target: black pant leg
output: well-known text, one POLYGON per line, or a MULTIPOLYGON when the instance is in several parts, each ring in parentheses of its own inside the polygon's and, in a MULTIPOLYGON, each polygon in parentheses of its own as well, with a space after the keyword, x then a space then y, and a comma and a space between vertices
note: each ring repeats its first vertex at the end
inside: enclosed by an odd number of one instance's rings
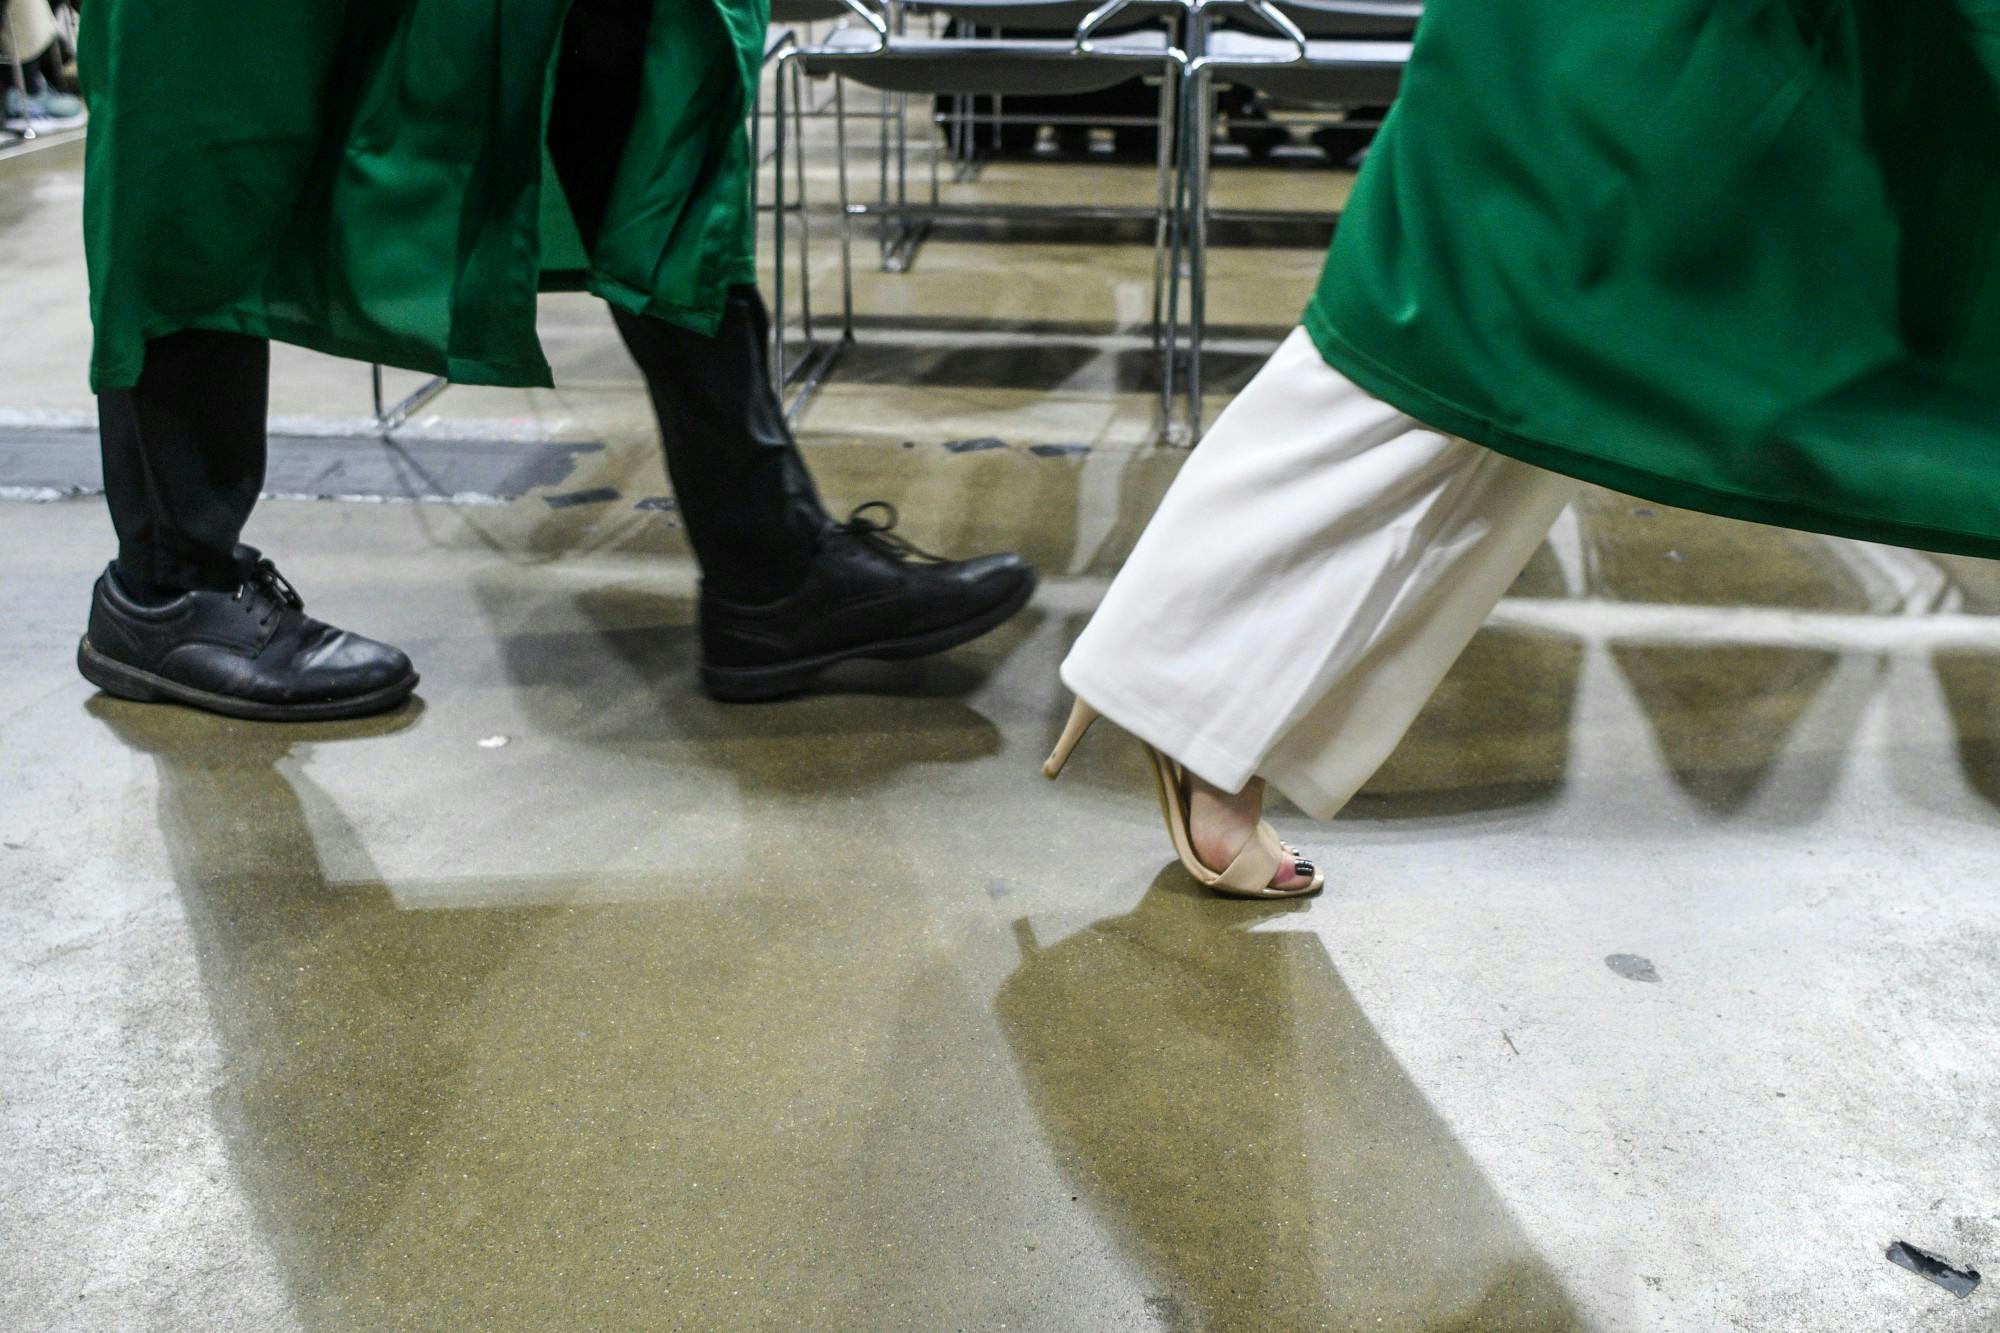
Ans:
POLYGON ((265 339, 192 329, 149 340, 138 385, 101 394, 98 403, 106 497, 119 544, 119 568, 133 584, 172 589, 234 589, 242 580, 233 553, 265 478, 269 348, 265 339))
MULTIPOLYGON (((764 602, 783 596, 802 583, 828 521, 768 380, 767 317, 755 287, 738 287, 728 295, 721 327, 712 339, 657 319, 613 309, 617 327, 646 381, 659 423, 668 472, 708 591, 731 601, 764 602)), ((630 125, 639 105, 644 44, 652 7, 643 0, 575 0, 564 33, 548 137, 552 157, 586 245, 593 244, 601 230, 630 125)))
POLYGON ((737 287, 730 291, 718 333, 710 338, 666 322, 613 310, 618 329, 645 376, 658 421, 668 470, 708 591, 726 600, 756 604, 783 597, 804 582, 829 520, 765 375, 765 310, 754 287, 737 287))

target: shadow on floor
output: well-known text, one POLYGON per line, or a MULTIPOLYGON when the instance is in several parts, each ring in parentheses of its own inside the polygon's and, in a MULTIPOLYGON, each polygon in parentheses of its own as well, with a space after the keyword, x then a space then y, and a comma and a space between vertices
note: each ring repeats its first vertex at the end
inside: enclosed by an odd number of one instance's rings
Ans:
POLYGON ((1960 769, 1969 788, 1988 804, 2000 809, 2000 663, 1992 653, 1969 650, 1946 650, 1933 654, 1933 668, 1952 720, 1960 769))
MULTIPOLYGON (((944 1137, 977 1107, 1006 1096, 990 1079, 960 1100, 939 1076, 986 1020, 948 967, 904 977, 900 924, 923 919, 892 891, 866 911, 799 881, 789 897, 738 884, 732 894, 704 894, 670 874, 624 883, 584 866, 571 876, 423 881, 424 896, 468 905, 410 910, 373 866, 366 837, 304 774, 316 746, 379 737, 417 723, 419 712, 329 727, 249 724, 96 698, 90 713, 158 767, 160 829, 192 937, 206 1012, 221 1059, 213 1105, 237 1188, 306 1328, 772 1327, 777 1326, 872 1327, 858 1311, 892 1309, 923 1276, 924 1232, 976 1193, 948 1175, 923 1194, 924 1166, 958 1159, 930 1152, 904 1172, 904 1191, 872 1192, 897 1154, 944 1137), (912 1106, 940 1117, 911 1127, 895 1123, 912 1106), (865 1256, 879 1249, 902 1261, 869 1269, 865 1256)), ((916 879, 893 849, 876 849, 870 862, 891 886, 916 879)))
POLYGON ((159 777, 158 821, 193 940, 208 1011, 225 1064, 215 1109, 241 1189, 297 1301, 308 1309, 323 1301, 364 1240, 391 1225, 411 1179, 452 1128, 445 1115, 480 1023, 482 993, 554 908, 498 912, 401 912, 369 864, 365 841, 299 767, 314 745, 378 738, 420 723, 420 703, 382 718, 326 725, 231 722, 177 708, 128 704, 97 695, 88 710, 134 750, 154 757, 159 777), (329 878, 331 857, 361 873, 329 878))
MULTIPOLYGON (((884 385, 910 393, 927 389, 1115 393, 1158 393, 1161 386, 1161 359, 1150 347, 1110 347, 1058 330, 1029 342, 953 346, 936 338, 915 337, 906 325, 890 329, 864 331, 844 355, 838 374, 842 389, 884 385)), ((1204 388, 1212 407, 1218 408, 1245 386, 1289 331, 1284 327, 1249 330, 1215 330, 1210 338, 1247 337, 1268 345, 1249 352, 1236 347, 1207 346, 1203 352, 1204 388)))
POLYGON ((1578 640, 1560 635, 1489 627, 1475 636, 1390 757, 1347 808, 1356 817, 1373 819, 1434 817, 1532 806, 1557 799, 1564 790, 1584 647, 1578 640))
MULTIPOLYGON (((1834 677, 1842 656, 1831 651, 1750 645, 1706 644, 1702 645, 1613 645, 1612 655, 1650 721, 1667 770, 1683 791, 1717 816, 1739 815, 1752 802, 1792 745, 1800 723, 1834 677)), ((1822 795, 1830 794, 1839 769, 1837 752, 1819 784, 1822 795)))
POLYGON ((1019 922, 1024 961, 999 991, 995 1010, 1060 1169, 1130 1257, 1159 1286, 1153 1310, 1172 1329, 1374 1328, 1552 1333, 1584 1326, 1570 1300, 1468 1155, 1386 1049, 1312 934, 1248 929, 1298 905, 1249 906, 1202 895, 1170 866, 1130 913, 1104 919, 1044 949, 1019 922))
POLYGON ((699 651, 692 600, 629 585, 604 586, 573 594, 542 591, 496 575, 479 583, 511 691, 542 733, 582 741, 601 749, 638 753, 673 744, 672 763, 710 769, 732 787, 814 799, 832 791, 855 793, 886 785, 910 765, 967 762, 997 754, 1003 741, 995 723, 963 700, 1032 635, 1043 614, 1033 607, 975 643, 918 663, 847 663, 828 673, 809 695, 771 704, 726 706, 704 698, 698 684, 699 651), (508 629, 538 622, 588 628, 508 629))

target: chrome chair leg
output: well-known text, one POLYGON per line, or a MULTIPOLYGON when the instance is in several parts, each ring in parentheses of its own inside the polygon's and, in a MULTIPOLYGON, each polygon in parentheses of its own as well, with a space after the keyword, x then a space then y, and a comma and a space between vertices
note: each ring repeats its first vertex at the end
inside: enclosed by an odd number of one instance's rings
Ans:
POLYGON ((837 74, 834 80, 835 116, 837 154, 837 185, 841 232, 841 254, 843 309, 843 340, 851 343, 854 339, 854 314, 852 264, 852 216, 850 205, 845 107, 845 80, 837 74))
POLYGON ((773 131, 776 167, 773 173, 773 254, 774 266, 772 314, 772 354, 770 360, 774 392, 782 398, 787 380, 785 329, 785 222, 786 79, 787 67, 791 62, 788 54, 781 57, 773 88, 774 102, 773 131))
POLYGON ((1211 79, 1203 71, 1194 81, 1197 85, 1194 111, 1197 121, 1192 137, 1194 150, 1188 205, 1191 223, 1188 387, 1189 427, 1193 440, 1199 440, 1203 425, 1203 351, 1206 317, 1206 272, 1214 109, 1211 79))
MULTIPOLYGON (((799 298, 802 332, 809 349, 816 340, 811 291, 810 226, 805 164, 806 147, 805 132, 806 91, 801 67, 796 62, 791 65, 793 114, 793 154, 797 195, 796 209, 799 225, 799 298)), ((782 325, 777 336, 783 339, 782 325)), ((776 169, 783 170, 781 159, 776 169)))
POLYGON ((1179 108, 1169 246, 1166 332, 1167 345, 1163 365, 1161 396, 1162 432, 1171 440, 1176 438, 1176 414, 1179 402, 1176 392, 1176 381, 1181 362, 1181 294, 1184 280, 1192 277, 1192 240, 1189 223, 1189 204, 1195 156, 1200 147, 1194 99, 1202 81, 1199 77, 1185 74, 1178 80, 1179 108))
POLYGON ((1173 113, 1177 103, 1174 68, 1170 64, 1162 70, 1158 117, 1156 168, 1158 179, 1158 196, 1154 243, 1154 265, 1151 325, 1152 345, 1157 353, 1165 344, 1163 322, 1166 274, 1166 246, 1172 202, 1171 159, 1177 119, 1173 113))

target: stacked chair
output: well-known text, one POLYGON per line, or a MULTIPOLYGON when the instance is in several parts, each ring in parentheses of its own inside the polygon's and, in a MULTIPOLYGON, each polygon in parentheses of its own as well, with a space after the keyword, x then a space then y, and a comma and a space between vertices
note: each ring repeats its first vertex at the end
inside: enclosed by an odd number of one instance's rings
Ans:
MULTIPOLYGON (((1207 258, 1212 220, 1232 216, 1210 206, 1217 90, 1249 87, 1290 108, 1341 116, 1351 126, 1356 109, 1388 105, 1395 96, 1422 8, 1421 0, 1110 0, 1093 8, 1078 0, 780 0, 818 6, 822 18, 837 6, 848 21, 817 42, 790 42, 777 55, 777 98, 802 98, 796 75, 834 80, 847 337, 851 337, 852 220, 872 216, 881 224, 884 269, 900 268, 930 221, 970 215, 1018 220, 1144 218, 1152 221, 1155 251, 1153 337, 1160 355, 1162 429, 1172 432, 1181 383, 1190 429, 1198 433, 1202 415, 1207 258), (844 84, 848 81, 879 91, 890 109, 911 95, 952 99, 950 155, 962 161, 973 126, 1005 123, 1004 98, 1095 92, 1136 77, 1158 80, 1159 198, 1154 209, 1138 210, 1080 206, 947 206, 939 203, 936 150, 929 203, 910 202, 902 115, 885 111, 879 203, 853 204, 848 192, 844 84), (951 19, 959 36, 910 35, 910 18, 951 19), (984 35, 995 31, 1074 28, 1068 40, 984 35), (988 116, 972 114, 975 97, 994 108, 988 116)), ((784 149, 787 115, 776 117, 779 290, 773 303, 776 323, 784 327, 784 149)))
MULTIPOLYGON (((1138 77, 1159 80, 1158 110, 1151 122, 1158 135, 1156 204, 1146 209, 1123 209, 1086 205, 949 206, 936 201, 913 203, 901 189, 891 198, 885 184, 880 203, 868 208, 847 203, 845 134, 839 148, 844 254, 852 249, 852 218, 872 214, 901 233, 939 218, 978 217, 1022 221, 1143 219, 1151 223, 1154 243, 1154 337, 1164 356, 1171 343, 1164 320, 1175 187, 1174 142, 1185 56, 1176 44, 1172 25, 1188 11, 1184 0, 1110 0, 1093 8, 1068 0, 927 0, 922 13, 980 27, 1074 27, 1069 39, 909 35, 906 11, 870 0, 842 0, 853 21, 817 44, 791 47, 778 58, 776 99, 786 98, 788 67, 796 63, 810 79, 833 78, 836 109, 844 105, 844 85, 850 82, 895 97, 947 97, 968 109, 973 98, 993 98, 994 113, 975 116, 966 108, 956 118, 960 126, 1003 121, 1005 97, 1098 92, 1138 77)), ((786 117, 781 110, 774 122, 782 164, 786 117)), ((776 171, 776 206, 782 211, 785 170, 776 171)), ((774 294, 774 323, 784 320, 781 294, 774 294)), ((773 234, 783 266, 781 227, 773 234)))

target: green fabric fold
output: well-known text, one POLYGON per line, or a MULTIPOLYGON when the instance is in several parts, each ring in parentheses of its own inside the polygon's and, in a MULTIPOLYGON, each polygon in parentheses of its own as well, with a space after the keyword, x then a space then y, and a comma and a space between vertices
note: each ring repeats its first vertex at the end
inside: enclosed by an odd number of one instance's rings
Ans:
POLYGON ((1305 320, 1328 363, 1414 417, 1537 465, 1677 505, 1799 528, 1985 556, 2000 555, 2000 283, 2000 12, 1981 0, 1664 0, 1642 7, 1517 0, 1431 0, 1400 98, 1359 179, 1305 320))
POLYGON ((711 332, 730 284, 755 280, 746 118, 761 63, 765 0, 659 0, 648 33, 642 99, 596 253, 586 256, 543 150, 549 82, 568 0, 287 0, 256 8, 224 0, 92 0, 82 24, 80 62, 92 115, 86 166, 85 231, 96 336, 91 383, 99 392, 136 382, 146 339, 187 327, 236 331, 474 383, 546 386, 551 375, 535 334, 535 299, 546 272, 551 286, 585 285, 624 308, 711 332))

